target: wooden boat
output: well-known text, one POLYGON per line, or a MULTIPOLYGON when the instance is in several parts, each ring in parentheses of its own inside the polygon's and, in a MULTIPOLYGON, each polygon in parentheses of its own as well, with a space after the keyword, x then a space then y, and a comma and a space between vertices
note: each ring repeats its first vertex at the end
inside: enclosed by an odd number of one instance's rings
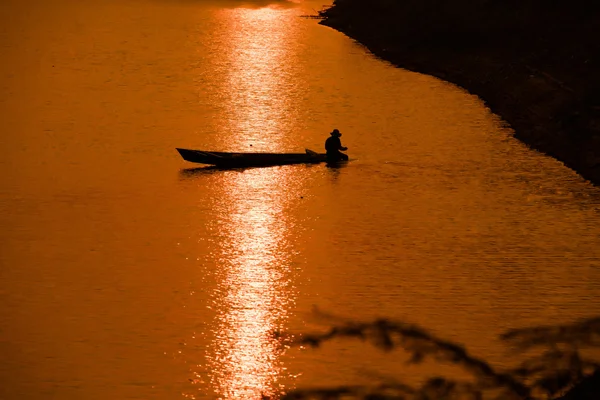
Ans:
POLYGON ((244 167, 267 166, 308 163, 318 163, 326 161, 326 155, 306 149, 305 153, 263 153, 259 152, 249 153, 214 152, 176 148, 184 160, 191 162, 212 165, 222 167, 244 167))

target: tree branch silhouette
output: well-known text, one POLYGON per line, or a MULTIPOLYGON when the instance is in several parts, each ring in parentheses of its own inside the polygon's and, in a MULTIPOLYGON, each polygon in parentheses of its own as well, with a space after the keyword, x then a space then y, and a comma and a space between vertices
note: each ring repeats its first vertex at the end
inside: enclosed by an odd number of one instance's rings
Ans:
MULTIPOLYGON (((484 360, 471 355, 464 346, 437 337, 417 325, 385 319, 379 319, 369 322, 341 322, 324 333, 312 334, 303 334, 296 337, 280 335, 289 345, 318 347, 328 341, 347 338, 365 341, 386 352, 402 347, 409 355, 408 364, 418 364, 429 358, 435 361, 457 365, 474 377, 474 383, 450 380, 443 377, 432 377, 417 389, 400 382, 391 382, 375 385, 354 385, 331 388, 318 388, 298 389, 284 395, 282 399, 338 399, 345 398, 368 399, 401 399, 412 400, 469 398, 474 399, 483 399, 484 393, 495 393, 497 399, 544 399, 555 398, 570 389, 576 390, 580 382, 586 383, 586 391, 598 389, 595 383, 590 384, 590 378, 599 375, 600 362, 582 357, 580 349, 584 347, 598 347, 600 343, 600 318, 591 318, 569 324, 515 329, 506 332, 499 337, 517 352, 521 353, 534 349, 542 349, 541 354, 529 357, 515 368, 504 371, 498 370, 484 360)), ((328 320, 342 320, 332 316, 327 316, 328 320)), ((564 396, 570 399, 579 398, 564 396)))

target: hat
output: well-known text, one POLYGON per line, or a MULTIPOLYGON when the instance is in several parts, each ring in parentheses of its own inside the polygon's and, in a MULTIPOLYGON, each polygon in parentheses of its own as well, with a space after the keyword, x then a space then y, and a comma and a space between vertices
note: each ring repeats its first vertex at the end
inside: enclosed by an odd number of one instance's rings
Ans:
POLYGON ((331 133, 332 136, 341 136, 341 134, 338 129, 334 129, 331 133))

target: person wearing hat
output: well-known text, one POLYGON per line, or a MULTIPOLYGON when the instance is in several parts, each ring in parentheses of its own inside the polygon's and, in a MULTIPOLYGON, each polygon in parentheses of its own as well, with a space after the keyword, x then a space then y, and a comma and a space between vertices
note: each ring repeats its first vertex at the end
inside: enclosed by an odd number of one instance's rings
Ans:
POLYGON ((333 161, 348 160, 348 156, 340 151, 346 151, 348 147, 343 147, 340 140, 341 134, 338 129, 334 129, 330 134, 331 135, 325 142, 325 147, 328 161, 333 161))

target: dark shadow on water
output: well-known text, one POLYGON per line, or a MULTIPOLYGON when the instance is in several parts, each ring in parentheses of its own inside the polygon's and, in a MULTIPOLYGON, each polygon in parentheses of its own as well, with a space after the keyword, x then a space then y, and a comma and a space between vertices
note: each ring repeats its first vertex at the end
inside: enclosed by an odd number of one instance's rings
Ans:
POLYGON ((337 161, 335 162, 326 162, 325 165, 328 171, 330 176, 333 183, 337 183, 339 177, 342 169, 343 169, 347 167, 349 163, 349 161, 337 161))
POLYGON ((279 8, 288 8, 297 7, 298 3, 288 0, 211 0, 207 1, 203 0, 154 0, 159 2, 186 4, 207 4, 224 8, 249 8, 254 9, 270 7, 279 8))
POLYGON ((209 166, 204 167, 188 168, 180 170, 179 174, 181 178, 190 178, 199 176, 204 175, 209 175, 223 172, 227 171, 231 171, 243 173, 245 170, 249 169, 258 168, 256 167, 225 167, 209 166))
MULTIPOLYGON (((303 163, 301 164, 269 165, 259 166, 234 167, 212 166, 190 168, 180 169, 179 174, 181 179, 184 179, 196 177, 204 175, 209 175, 227 172, 237 172, 242 173, 249 170, 269 168, 294 167, 302 166, 306 168, 311 168, 319 165, 323 165, 323 163, 303 163)), ((327 168, 334 169, 344 168, 348 162, 338 162, 336 163, 329 163, 325 164, 327 168)))
POLYGON ((284 0, 226 0, 219 3, 224 6, 230 8, 261 8, 270 7, 289 8, 296 7, 298 4, 292 1, 284 0))
POLYGON ((335 162, 326 162, 325 164, 327 168, 332 169, 340 169, 348 167, 349 161, 337 161, 335 162))

